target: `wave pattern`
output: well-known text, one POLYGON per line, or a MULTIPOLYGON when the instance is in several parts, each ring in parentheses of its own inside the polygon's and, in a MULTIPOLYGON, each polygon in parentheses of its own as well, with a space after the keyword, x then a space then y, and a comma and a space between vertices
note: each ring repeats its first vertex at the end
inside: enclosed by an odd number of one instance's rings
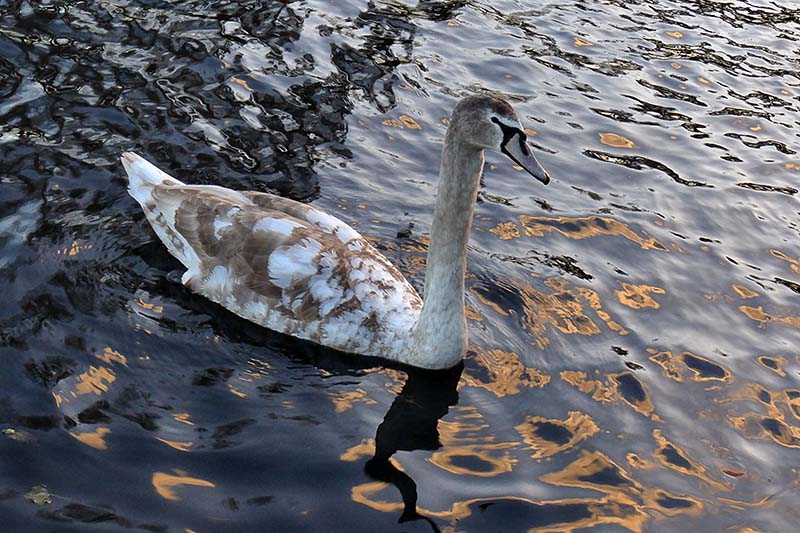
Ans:
POLYGON ((689 0, 581 2, 376 0, 371 2, 269 1, 35 2, 0 2, 0 360, 0 453, 7 460, 0 476, 0 512, 9 531, 108 530, 191 531, 396 530, 398 520, 436 531, 794 531, 797 520, 797 454, 800 447, 800 224, 798 218, 800 76, 797 66, 800 10, 790 2, 689 0), (467 300, 471 346, 464 366, 442 374, 352 360, 260 329, 183 290, 172 273, 179 266, 159 244, 126 192, 118 154, 137 150, 184 181, 275 192, 331 211, 369 237, 421 289, 440 147, 450 110, 458 98, 485 91, 512 100, 554 181, 547 189, 529 181, 506 161, 489 154, 471 242, 467 300))

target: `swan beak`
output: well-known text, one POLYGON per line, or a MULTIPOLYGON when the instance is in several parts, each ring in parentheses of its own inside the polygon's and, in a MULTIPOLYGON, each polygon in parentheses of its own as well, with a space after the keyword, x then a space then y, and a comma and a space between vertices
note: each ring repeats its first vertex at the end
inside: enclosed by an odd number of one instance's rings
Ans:
POLYGON ((551 178, 548 172, 542 166, 533 154, 523 133, 519 132, 506 140, 501 147, 501 151, 535 178, 544 184, 548 184, 551 178))

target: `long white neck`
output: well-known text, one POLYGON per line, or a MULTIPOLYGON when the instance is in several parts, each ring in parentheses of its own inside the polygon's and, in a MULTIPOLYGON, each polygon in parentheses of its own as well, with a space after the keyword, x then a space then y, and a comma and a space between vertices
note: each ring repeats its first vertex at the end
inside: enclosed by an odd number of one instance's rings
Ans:
POLYGON ((484 162, 483 150, 461 142, 458 132, 451 126, 448 131, 443 148, 438 189, 426 269, 423 306, 418 324, 414 332, 413 343, 409 357, 411 364, 428 368, 450 368, 461 360, 467 347, 467 332, 464 305, 464 278, 466 270, 467 248, 479 181, 484 162))

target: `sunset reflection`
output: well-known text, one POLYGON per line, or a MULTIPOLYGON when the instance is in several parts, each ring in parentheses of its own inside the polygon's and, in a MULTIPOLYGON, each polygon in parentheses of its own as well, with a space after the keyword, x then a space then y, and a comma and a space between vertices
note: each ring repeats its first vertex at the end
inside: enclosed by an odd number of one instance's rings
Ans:
POLYGON ((158 472, 154 472, 152 476, 152 484, 159 495, 166 500, 174 501, 178 501, 182 499, 177 492, 178 488, 187 486, 198 487, 214 488, 216 484, 202 479, 188 476, 185 472, 176 469, 172 471, 174 473, 158 472))

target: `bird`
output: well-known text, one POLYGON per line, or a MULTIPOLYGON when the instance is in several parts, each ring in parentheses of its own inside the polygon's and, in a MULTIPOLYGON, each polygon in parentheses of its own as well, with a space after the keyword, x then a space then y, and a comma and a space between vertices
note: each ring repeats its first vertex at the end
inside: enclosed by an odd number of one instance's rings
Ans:
POLYGON ((484 149, 500 152, 545 185, 551 179, 530 149, 520 118, 508 101, 488 95, 475 95, 462 98, 453 109, 444 138, 422 298, 394 265, 353 228, 332 215, 310 205, 268 193, 234 190, 220 186, 184 184, 133 152, 124 152, 120 159, 128 177, 128 192, 142 208, 149 224, 170 253, 186 267, 180 282, 196 293, 261 326, 345 353, 381 358, 424 369, 446 369, 459 364, 466 352, 468 339, 465 310, 464 284, 468 240, 484 163, 484 149))

